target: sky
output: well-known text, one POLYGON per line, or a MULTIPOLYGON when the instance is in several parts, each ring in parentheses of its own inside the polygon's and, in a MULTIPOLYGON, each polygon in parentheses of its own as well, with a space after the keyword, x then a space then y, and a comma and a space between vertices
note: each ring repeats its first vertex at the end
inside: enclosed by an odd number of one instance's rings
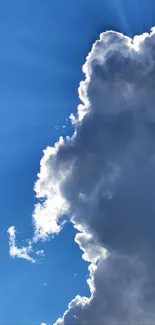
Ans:
MULTIPOLYGON (((110 293, 117 299, 109 284, 112 278, 100 289, 100 272, 106 275, 106 267, 110 270, 116 269, 122 280, 124 273, 133 280, 126 296, 130 305, 133 292, 136 297, 142 296, 142 283, 139 283, 137 273, 146 279, 143 268, 146 257, 136 264, 133 260, 136 254, 143 255, 138 249, 141 245, 147 252, 153 250, 151 233, 148 226, 149 244, 143 230, 146 226, 144 215, 142 225, 119 221, 112 223, 112 230, 107 220, 107 231, 104 235, 98 230, 101 223, 100 214, 95 209, 96 222, 91 216, 91 221, 85 215, 90 215, 94 208, 89 205, 97 196, 101 185, 97 178, 109 174, 97 165, 97 170, 101 173, 88 184, 96 167, 93 157, 97 157, 98 161, 103 161, 98 149, 100 135, 110 140, 106 145, 111 146, 110 163, 111 177, 118 179, 122 168, 128 168, 119 156, 126 144, 120 140, 131 138, 125 130, 131 131, 131 126, 124 117, 106 133, 102 133, 102 125, 107 131, 104 119, 100 122, 93 109, 100 107, 100 102, 106 101, 104 106, 114 108, 109 91, 99 94, 101 74, 106 78, 106 72, 101 69, 104 65, 95 54, 99 64, 95 66, 94 52, 88 60, 88 66, 85 72, 90 78, 90 84, 81 86, 80 99, 78 92, 79 82, 85 79, 82 67, 94 43, 99 37, 100 33, 109 30, 120 32, 130 37, 147 32, 155 25, 155 6, 153 1, 101 0, 25 1, 0 1, 0 30, 1 40, 0 63, 1 67, 0 88, 1 126, 0 130, 1 152, 0 167, 1 227, 0 310, 0 324, 40 325, 41 323, 52 324, 68 310, 67 315, 56 324, 78 324, 79 318, 82 325, 91 317, 92 309, 96 316, 96 301, 101 301, 102 291, 107 293, 108 304, 112 299, 110 293), (53 188, 57 191, 58 204, 56 208, 55 219, 63 199, 64 206, 63 215, 72 216, 71 223, 65 223, 60 231, 56 221, 51 229, 43 227, 37 229, 41 212, 33 209, 38 200, 35 194, 49 203, 54 196, 53 188), (82 108, 79 108, 79 116, 75 118, 76 127, 72 125, 69 117, 71 113, 76 114, 78 106, 82 101, 87 109, 89 99, 92 108, 91 120, 83 118, 82 108), (61 141, 51 154, 51 149, 61 136, 71 135, 77 127, 77 141, 69 140, 64 145, 61 141), (24 253, 35 259, 35 264, 23 257, 22 252, 12 245, 16 229, 16 247, 26 247, 24 253), (115 141, 116 153, 111 144, 114 140, 112 136, 116 130, 120 146, 115 141), (111 257, 104 265, 105 247, 111 252, 111 257), (13 226, 10 245, 15 249, 9 253, 9 237, 8 230, 13 226), (81 203, 80 208, 77 201, 75 188, 81 201, 87 198, 89 204, 81 203), (126 237, 119 241, 120 233, 114 230, 124 228, 126 237), (48 161, 42 161, 42 171, 39 178, 40 161, 44 154, 48 161), (135 248, 130 242, 130 237, 139 243, 135 248), (95 129, 100 129, 99 137, 92 136, 95 129), (73 141, 74 152, 70 151, 70 142, 73 141), (87 174, 86 166, 90 166, 91 175, 87 174), (77 230, 73 228, 73 223, 82 235, 76 235, 77 230), (96 152, 89 149, 93 142, 96 152), (83 260, 79 245, 83 250, 85 255, 83 260), (87 185, 91 188, 91 193, 87 194, 87 185), (32 217, 33 211, 35 211, 36 223, 32 217), (68 302, 77 297, 69 307, 68 302), (97 289, 97 293, 94 297, 94 285, 97 289), (88 301, 90 294, 90 289, 93 300, 88 301), (38 178, 36 187, 34 192, 34 184, 38 178), (44 152, 43 151, 47 146, 52 146, 44 152), (76 165, 72 164, 76 156, 76 165), (111 161, 114 155, 117 160, 111 161), (119 125, 123 133, 119 133, 119 125), (84 316, 81 307, 84 306, 84 316), (85 125, 83 129, 78 125, 85 125), (133 263, 137 268, 133 270, 133 263), (88 276, 91 280, 87 284, 88 276), (100 262, 97 268, 95 263, 100 262), (126 233, 128 227, 129 237, 126 233), (88 139, 92 139, 90 145, 88 139)), ((153 168, 149 164, 151 159, 153 135, 142 133, 141 123, 135 125, 139 131, 136 142, 133 136, 133 146, 127 150, 123 161, 138 152, 131 163, 140 164, 142 174, 135 172, 137 183, 146 182, 147 194, 154 184, 152 175, 145 179, 141 176, 153 168), (145 155, 149 158, 142 167, 140 161, 145 155), (151 180, 148 185, 146 179, 151 180), (144 152, 138 148, 144 148, 144 152)), ((118 34, 111 34, 106 42, 112 50, 116 46, 118 52, 108 64, 112 76, 108 84, 113 87, 113 78, 120 74, 125 82, 131 83, 126 78, 124 65, 119 66, 119 60, 129 49, 123 45, 121 49, 117 44, 118 34)), ((152 71, 143 85, 143 92, 137 91, 137 100, 131 105, 138 107, 145 103, 150 109, 146 123, 154 123, 152 110, 152 71), (138 102, 149 85, 148 98, 143 98, 143 102, 138 102)), ((123 192, 118 192, 111 205, 105 201, 106 216, 113 218, 113 206, 119 215, 125 213, 132 196, 125 191, 124 204, 121 213, 118 201, 123 192)), ((121 115, 121 107, 126 107, 121 96, 130 96, 130 89, 120 90, 114 88, 114 95, 118 100, 121 115), (120 91, 120 99, 116 96, 120 91)), ((137 313, 124 310, 114 314, 115 319, 122 320, 136 319, 137 313)), ((131 66, 133 85, 136 78, 142 78, 135 62, 135 67, 131 66)), ((149 66, 149 59, 153 52, 152 46, 146 57, 148 62, 144 60, 144 49, 141 50, 143 67, 149 66)), ((142 196, 136 196, 131 199, 135 210, 139 212, 137 204, 142 196)), ((152 312, 143 300, 143 308, 152 320, 152 312)), ((100 314, 101 322, 109 320, 110 309, 105 309, 106 319, 100 314)), ((147 197, 148 205, 153 209, 145 214, 151 218, 154 207, 147 197)), ((122 183, 116 184, 123 188, 128 180, 122 176, 122 183)), ((109 185, 106 195, 114 190, 113 185, 109 185)), ((120 288, 116 288, 117 295, 124 297, 120 288)), ((98 53, 102 56, 105 49, 100 47, 98 53)), ((150 280, 150 262, 147 262, 148 272, 150 280)), ((42 214, 46 213, 48 206, 44 206, 42 214)), ((135 184, 131 182, 129 189, 135 188, 135 184)), ((47 214, 54 215, 49 208, 47 214)), ((137 62, 136 56, 130 59, 137 62)), ((131 180, 136 179, 133 172, 131 180)), ((144 108, 144 120, 147 114, 144 108)), ((134 217, 134 209, 130 212, 134 217)), ((114 302, 110 303, 114 310, 114 302)), ((120 42, 126 42, 123 37, 120 42)), ((136 118, 141 121, 141 116, 136 118)), ((120 306, 115 306, 118 311, 120 306)), ((126 215, 130 221, 130 215, 126 215)), ((149 224, 153 225, 149 218, 149 224)))

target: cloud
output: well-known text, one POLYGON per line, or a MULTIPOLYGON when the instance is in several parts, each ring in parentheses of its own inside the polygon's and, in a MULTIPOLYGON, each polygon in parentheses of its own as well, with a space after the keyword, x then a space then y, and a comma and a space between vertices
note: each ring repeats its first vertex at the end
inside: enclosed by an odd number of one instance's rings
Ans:
POLYGON ((94 290, 90 299, 78 296, 69 304, 68 308, 63 317, 57 320, 56 325, 73 324, 79 325, 88 324, 137 324, 141 324, 143 319, 143 324, 151 324, 152 317, 154 316, 153 309, 147 315, 146 310, 146 305, 141 294, 145 294, 145 286, 147 289, 147 280, 145 276, 145 271, 140 261, 133 260, 126 257, 115 254, 110 255, 107 259, 100 262, 98 266, 93 270, 91 275, 94 283, 94 290))
POLYGON ((52 169, 50 165, 50 161, 55 157, 60 145, 64 142, 62 136, 56 144, 54 148, 49 147, 44 151, 44 155, 40 163, 40 172, 38 175, 38 180, 35 185, 34 189, 36 193, 36 197, 39 199, 45 198, 44 204, 43 202, 36 204, 35 209, 33 215, 34 235, 33 241, 36 242, 41 239, 41 240, 45 240, 49 235, 56 234, 60 232, 61 228, 61 223, 59 220, 68 209, 67 201, 63 198, 60 192, 60 183, 65 176, 65 174, 56 175, 52 169))
POLYGON ((44 240, 59 233, 63 226, 62 217, 68 215, 71 221, 78 232, 75 236, 75 240, 83 252, 83 259, 90 262, 88 283, 90 290, 90 298, 78 296, 72 300, 63 316, 57 320, 56 325, 120 324, 153 324, 155 317, 154 307, 155 295, 154 285, 155 281, 154 269, 155 263, 154 253, 155 241, 154 230, 155 224, 155 99, 155 27, 150 34, 143 34, 132 39, 114 31, 102 33, 93 46, 82 69, 86 79, 79 84, 79 96, 82 103, 78 107, 76 116, 71 115, 70 119, 75 127, 75 133, 70 137, 60 138, 54 147, 45 148, 35 188, 36 196, 39 201, 35 208, 33 216, 34 234, 33 242, 44 240))
POLYGON ((45 287, 48 285, 45 281, 44 284, 45 287))
POLYGON ((16 231, 14 226, 13 226, 8 229, 9 238, 9 242, 10 250, 9 252, 11 257, 15 258, 16 257, 20 258, 25 259, 33 263, 37 262, 36 261, 35 259, 29 256, 29 255, 32 251, 32 244, 29 242, 27 247, 18 248, 16 245, 16 231))
POLYGON ((36 251, 36 254, 40 256, 45 256, 44 250, 40 250, 36 251))

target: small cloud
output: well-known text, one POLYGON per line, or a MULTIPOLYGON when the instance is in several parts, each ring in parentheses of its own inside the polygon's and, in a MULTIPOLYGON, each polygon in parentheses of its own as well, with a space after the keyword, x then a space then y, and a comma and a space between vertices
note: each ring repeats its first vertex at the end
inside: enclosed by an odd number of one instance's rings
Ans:
POLYGON ((75 278, 77 275, 77 273, 75 273, 74 276, 75 278))
POLYGON ((45 288, 47 285, 47 283, 45 281, 44 284, 45 288))
POLYGON ((9 244, 10 248, 9 252, 11 257, 15 258, 16 257, 20 258, 25 259, 33 263, 37 262, 36 261, 35 259, 30 256, 29 255, 30 252, 32 252, 32 246, 30 241, 28 241, 28 245, 27 247, 23 247, 19 248, 16 246, 16 231, 14 226, 12 226, 8 229, 9 239, 9 244))
POLYGON ((69 118, 71 121, 72 125, 73 125, 77 124, 77 120, 74 114, 72 112, 69 117, 69 118))
POLYGON ((39 250, 35 253, 40 256, 45 256, 44 250, 39 250))

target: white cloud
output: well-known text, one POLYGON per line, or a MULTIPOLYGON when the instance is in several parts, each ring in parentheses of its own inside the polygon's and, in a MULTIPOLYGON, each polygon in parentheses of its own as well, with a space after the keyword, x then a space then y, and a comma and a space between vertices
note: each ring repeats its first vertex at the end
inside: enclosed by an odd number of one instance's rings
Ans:
MULTIPOLYGON (((155 280, 154 271, 155 260, 154 255, 155 240, 154 233, 155 199, 155 166, 154 162, 155 140, 155 28, 151 33, 137 36, 133 40, 119 33, 111 31, 101 34, 99 40, 95 42, 83 68, 85 75, 85 80, 80 83, 79 96, 82 103, 78 106, 77 115, 70 117, 75 127, 74 136, 59 139, 55 146, 47 148, 41 161, 40 171, 35 187, 36 197, 40 200, 35 208, 33 216, 34 233, 33 242, 46 239, 59 233, 63 226, 60 218, 67 214, 74 226, 78 231, 75 240, 83 252, 83 259, 90 262, 88 283, 90 290, 90 298, 78 296, 72 300, 63 316, 54 324, 61 325, 67 325, 140 324, 153 324, 155 317, 154 307, 155 293, 154 284, 155 280)), ((10 248, 15 246, 14 233, 10 242, 10 248)))
POLYGON ((45 281, 44 284, 45 288, 47 285, 47 283, 45 281))
POLYGON ((45 256, 44 250, 40 250, 36 251, 36 254, 40 256, 45 256))
POLYGON ((27 247, 18 248, 16 245, 16 231, 14 226, 13 226, 8 229, 9 239, 10 252, 10 256, 14 258, 16 257, 20 258, 25 259, 33 263, 37 262, 36 261, 35 259, 29 256, 29 255, 32 251, 32 244, 30 243, 29 242, 27 247))
POLYGON ((80 248, 84 253, 82 256, 85 261, 96 263, 97 262, 102 258, 106 257, 107 252, 105 248, 101 246, 96 242, 95 241, 92 234, 85 232, 80 232, 76 234, 75 238, 75 242, 78 243, 78 244, 80 248))
POLYGON ((96 324, 151 323, 154 319, 154 305, 155 292, 151 288, 154 278, 151 266, 154 253, 154 215, 155 211, 154 196, 155 183, 154 168, 155 112, 154 108, 155 96, 154 90, 155 58, 154 52, 155 46, 155 32, 153 29, 151 33, 131 39, 113 31, 101 34, 100 40, 95 43, 83 68, 86 78, 79 86, 79 96, 83 103, 78 108, 77 118, 71 118, 76 121, 74 135, 62 143, 55 157, 58 166, 53 170, 63 173, 70 167, 70 172, 60 184, 60 191, 69 204, 68 212, 74 225, 80 232, 76 235, 75 240, 83 251, 83 258, 91 263, 89 268, 90 276, 87 281, 90 288, 91 296, 81 308, 80 302, 84 299, 80 297, 70 305, 62 318, 55 323, 67 325, 74 324, 96 324))
POLYGON ((61 228, 61 224, 58 220, 67 210, 67 202, 62 196, 60 192, 60 184, 65 177, 66 176, 62 174, 56 175, 53 171, 52 167, 49 162, 55 163, 54 159, 58 151, 60 146, 64 143, 62 136, 56 144, 54 148, 49 147, 44 151, 44 155, 41 161, 40 166, 40 172, 38 175, 38 180, 35 185, 35 190, 37 198, 41 199, 46 197, 44 204, 38 203, 36 206, 33 215, 33 222, 35 230, 34 239, 35 242, 41 239, 45 240, 50 234, 56 234, 60 232, 61 228))

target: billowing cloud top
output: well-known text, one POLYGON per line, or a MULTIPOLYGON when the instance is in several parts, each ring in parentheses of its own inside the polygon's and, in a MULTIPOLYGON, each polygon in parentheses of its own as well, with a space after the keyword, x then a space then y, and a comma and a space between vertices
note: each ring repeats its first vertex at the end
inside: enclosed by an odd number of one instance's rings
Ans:
POLYGON ((154 253, 155 241, 154 231, 155 224, 155 83, 155 28, 150 33, 136 36, 133 40, 119 33, 112 31, 102 33, 99 40, 95 42, 83 68, 85 75, 85 80, 80 83, 79 94, 82 104, 78 106, 77 116, 70 115, 71 121, 76 126, 73 136, 59 139, 55 146, 47 148, 41 161, 41 167, 35 187, 37 199, 45 198, 44 203, 37 203, 33 215, 34 233, 33 243, 46 238, 51 234, 59 233, 63 225, 61 217, 67 214, 78 231, 75 240, 83 251, 83 258, 90 262, 89 270, 90 276, 88 283, 91 294, 90 298, 77 296, 69 305, 62 318, 57 320, 56 325, 68 325, 141 324, 153 324, 155 319, 154 303, 155 299, 154 253))

